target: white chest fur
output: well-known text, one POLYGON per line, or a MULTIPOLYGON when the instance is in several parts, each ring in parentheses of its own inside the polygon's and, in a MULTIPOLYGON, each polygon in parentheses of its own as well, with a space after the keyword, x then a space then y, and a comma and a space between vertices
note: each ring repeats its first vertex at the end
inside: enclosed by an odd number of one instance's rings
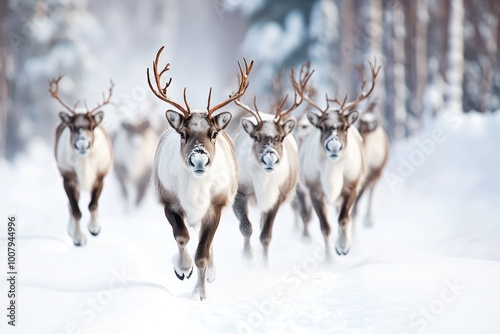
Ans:
POLYGON ((298 168, 298 148, 295 140, 293 136, 286 136, 283 142, 283 150, 280 162, 276 168, 272 173, 266 173, 258 162, 253 149, 254 141, 248 134, 242 131, 237 135, 236 142, 236 150, 239 169, 239 184, 247 187, 251 187, 255 195, 255 203, 261 211, 266 212, 276 204, 281 193, 281 189, 285 182, 289 182, 291 175, 291 168, 298 168))
POLYGON ((112 164, 112 150, 107 135, 101 127, 97 127, 94 131, 94 142, 88 155, 84 157, 79 157, 75 155, 70 137, 70 131, 68 128, 64 129, 59 138, 56 155, 58 166, 61 172, 69 172, 74 171, 77 177, 80 189, 87 191, 91 190, 94 183, 98 175, 103 175, 107 174, 112 164))
POLYGON ((230 154, 230 143, 225 142, 225 138, 221 136, 218 137, 215 149, 215 156, 209 169, 206 176, 202 178, 195 178, 191 173, 185 164, 185 159, 181 156, 180 147, 179 135, 169 128, 162 136, 155 157, 155 168, 158 179, 163 187, 168 191, 176 195, 186 215, 186 222, 191 225, 197 225, 205 215, 211 204, 213 196, 224 193, 229 194, 229 198, 233 199, 236 192, 237 167, 230 154))

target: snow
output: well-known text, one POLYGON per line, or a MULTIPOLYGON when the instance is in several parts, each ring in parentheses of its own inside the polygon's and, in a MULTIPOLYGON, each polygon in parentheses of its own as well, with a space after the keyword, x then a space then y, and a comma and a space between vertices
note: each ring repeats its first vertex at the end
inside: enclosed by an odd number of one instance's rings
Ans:
MULTIPOLYGON (((170 226, 151 192, 138 212, 124 207, 114 175, 107 176, 100 204, 101 234, 97 237, 88 236, 88 244, 82 248, 74 247, 65 229, 69 218, 67 202, 53 156, 53 150, 40 141, 34 141, 26 154, 10 164, 0 160, 1 205, 0 260, 5 269, 5 228, 7 215, 16 213, 18 220, 18 322, 15 329, 1 321, 0 333, 163 333, 167 332, 242 333, 435 333, 499 332, 498 303, 500 296, 500 174, 499 137, 500 113, 483 115, 443 115, 428 126, 426 130, 407 142, 393 145, 389 165, 375 193, 375 225, 369 229, 356 222, 352 251, 346 257, 335 257, 332 263, 326 264, 323 259, 324 248, 317 218, 311 224, 312 241, 304 242, 295 226, 289 203, 279 211, 270 248, 270 268, 244 267, 240 257, 243 241, 237 221, 230 209, 225 211, 214 242, 218 278, 208 286, 209 298, 201 303, 190 300, 196 274, 189 280, 180 281, 175 277, 171 261, 177 250, 170 226), (404 160, 412 167, 411 172, 399 177, 397 184, 389 182, 388 175, 397 175, 404 160)), ((91 218, 85 207, 90 195, 82 193, 81 203, 84 224, 91 218)), ((2 309, 6 304, 6 279, 1 279, 2 309)), ((197 237, 191 232, 190 251, 194 252, 197 237)), ((256 231, 252 239, 256 250, 261 250, 256 231)), ((256 210, 251 212, 255 232, 258 228, 256 210)))

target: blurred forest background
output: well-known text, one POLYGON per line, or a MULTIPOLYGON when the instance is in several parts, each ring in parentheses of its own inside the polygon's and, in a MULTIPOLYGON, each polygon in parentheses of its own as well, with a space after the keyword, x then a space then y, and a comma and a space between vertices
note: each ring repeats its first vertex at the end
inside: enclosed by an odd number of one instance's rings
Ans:
POLYGON ((110 77, 117 83, 112 107, 107 109, 106 126, 112 131, 118 120, 125 118, 153 118, 160 127, 165 127, 164 106, 155 101, 146 84, 145 70, 151 63, 159 47, 166 44, 164 59, 172 64, 170 74, 174 78, 170 93, 175 98, 180 99, 183 87, 187 85, 190 104, 202 108, 205 104, 209 86, 214 86, 214 99, 223 99, 235 86, 236 61, 243 56, 256 61, 246 100, 258 93, 260 109, 267 111, 288 86, 283 70, 310 60, 316 72, 313 81, 317 96, 343 94, 356 95, 359 90, 359 80, 355 66, 376 58, 382 69, 372 101, 376 101, 386 129, 392 140, 403 140, 418 132, 427 121, 444 110, 486 113, 500 109, 499 22, 500 2, 492 0, 312 0, 144 0, 1 0, 0 7, 0 156, 10 160, 25 149, 33 139, 41 138, 52 144, 59 107, 47 93, 48 80, 61 72, 67 75, 61 83, 61 90, 68 102, 86 98, 91 105, 100 99, 100 92, 106 90, 110 77))

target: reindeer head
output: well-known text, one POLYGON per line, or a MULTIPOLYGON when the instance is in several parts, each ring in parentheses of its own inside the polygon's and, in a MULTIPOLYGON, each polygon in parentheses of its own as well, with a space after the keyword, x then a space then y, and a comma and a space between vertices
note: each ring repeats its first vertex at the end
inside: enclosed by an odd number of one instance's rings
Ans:
POLYGON ((167 89, 170 85, 172 80, 171 78, 163 87, 160 80, 162 75, 169 70, 170 65, 168 62, 162 71, 158 72, 158 61, 161 53, 164 47, 159 49, 153 64, 153 70, 157 89, 153 88, 149 74, 149 67, 147 73, 149 86, 153 92, 157 97, 175 107, 181 113, 171 110, 166 110, 166 117, 169 123, 172 127, 179 135, 181 155, 183 156, 186 166, 191 172, 194 177, 201 178, 206 175, 216 154, 216 146, 219 132, 225 130, 233 115, 229 112, 223 112, 214 116, 213 113, 236 99, 240 98, 245 92, 248 86, 248 77, 253 66, 253 60, 249 65, 244 58, 245 72, 238 61, 240 73, 239 78, 239 87, 237 92, 229 96, 228 99, 211 108, 210 105, 211 100, 212 88, 210 88, 207 106, 207 111, 191 111, 186 95, 186 88, 184 88, 184 101, 185 107, 167 97, 167 89))
POLYGON ((274 119, 267 119, 263 120, 257 107, 256 98, 254 96, 254 109, 244 104, 239 99, 234 102, 253 115, 255 119, 249 118, 243 118, 241 123, 243 128, 250 136, 254 141, 253 150, 257 160, 265 172, 272 173, 280 162, 283 150, 283 142, 286 136, 291 133, 296 124, 296 119, 291 119, 285 120, 287 116, 302 103, 307 83, 314 71, 310 71, 309 62, 302 66, 298 83, 295 79, 293 68, 291 69, 290 74, 291 81, 294 89, 294 102, 292 106, 283 112, 283 108, 286 102, 288 95, 281 101, 277 107, 274 119))
POLYGON ((380 70, 380 66, 376 68, 376 61, 374 65, 369 62, 372 76, 372 85, 368 92, 364 91, 366 83, 362 70, 359 68, 362 81, 362 87, 361 92, 357 99, 353 101, 347 102, 347 95, 342 102, 337 97, 334 99, 330 99, 325 94, 326 102, 326 108, 321 108, 308 97, 305 97, 309 104, 322 113, 319 115, 312 111, 307 112, 307 117, 310 123, 321 131, 320 141, 325 153, 329 159, 335 161, 340 159, 348 143, 348 131, 351 125, 355 123, 359 116, 359 112, 354 109, 359 103, 367 98, 372 92, 375 86, 377 76, 380 70), (330 101, 339 104, 340 109, 330 109, 329 105, 330 101))
POLYGON ((145 136, 147 132, 151 127, 149 120, 143 120, 137 123, 133 123, 126 121, 122 121, 121 126, 125 132, 127 136, 127 140, 130 145, 135 148, 140 148, 145 136))
POLYGON ((372 101, 366 111, 362 113, 360 117, 359 128, 360 133, 364 136, 365 135, 373 131, 378 127, 379 123, 380 116, 378 112, 374 111, 375 108, 377 104, 377 101, 372 101))
POLYGON ((77 113, 75 110, 80 101, 79 101, 71 108, 59 97, 58 90, 58 85, 63 76, 61 75, 49 82, 49 91, 52 97, 59 101, 68 112, 62 110, 59 114, 61 121, 70 129, 71 133, 70 138, 73 149, 76 155, 80 157, 86 157, 92 148, 94 143, 94 131, 96 127, 100 125, 103 119, 104 115, 103 111, 98 109, 110 102, 114 85, 112 81, 109 90, 109 96, 106 98, 103 93, 103 102, 97 105, 94 109, 90 110, 87 106, 86 101, 83 102, 87 110, 87 113, 77 113))

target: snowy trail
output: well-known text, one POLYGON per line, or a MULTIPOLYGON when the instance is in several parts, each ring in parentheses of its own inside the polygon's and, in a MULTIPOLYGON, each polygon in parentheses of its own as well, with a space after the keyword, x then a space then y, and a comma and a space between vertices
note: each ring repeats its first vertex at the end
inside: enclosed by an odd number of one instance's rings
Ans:
MULTIPOLYGON (((230 209, 225 212, 214 242, 218 278, 208 286, 209 299, 200 303, 189 299, 196 280, 179 281, 174 275, 171 261, 177 250, 169 225, 151 193, 138 211, 125 212, 114 175, 110 175, 106 181, 101 202, 102 233, 96 238, 88 236, 88 245, 83 248, 74 247, 66 233, 68 216, 66 199, 50 148, 35 142, 28 155, 19 159, 13 167, 0 161, 0 178, 3 191, 0 200, 2 218, 13 213, 18 214, 19 311, 17 328, 13 329, 2 320, 1 333, 79 333, 164 333, 173 331, 222 333, 435 333, 498 332, 500 328, 498 301, 500 296, 500 196, 499 115, 480 118, 468 114, 465 122, 474 126, 449 130, 447 141, 439 145, 411 175, 393 189, 386 179, 382 180, 375 199, 375 224, 370 230, 357 221, 353 248, 347 257, 335 257, 331 264, 324 264, 322 236, 316 218, 311 224, 312 240, 303 243, 288 203, 278 214, 270 250, 270 269, 243 266, 240 254, 243 242, 236 219, 230 209), (31 203, 23 201, 29 196, 34 199, 31 203)), ((415 151, 416 143, 394 146, 388 171, 395 174, 402 159, 415 151)), ((5 264, 5 223, 0 228, 0 262, 5 264)), ((196 234, 191 232, 190 251, 195 252, 196 234)), ((257 232, 252 238, 256 253, 260 251, 257 232)), ((5 280, 1 280, 2 301, 6 304, 5 280)), ((83 209, 83 228, 90 216, 83 209)), ((81 207, 88 202, 88 195, 82 194, 81 207)), ((421 141, 429 137, 429 131, 416 138, 421 141)), ((253 210, 250 216, 255 223, 257 215, 253 210)), ((429 130, 444 125, 438 122, 429 130)))

